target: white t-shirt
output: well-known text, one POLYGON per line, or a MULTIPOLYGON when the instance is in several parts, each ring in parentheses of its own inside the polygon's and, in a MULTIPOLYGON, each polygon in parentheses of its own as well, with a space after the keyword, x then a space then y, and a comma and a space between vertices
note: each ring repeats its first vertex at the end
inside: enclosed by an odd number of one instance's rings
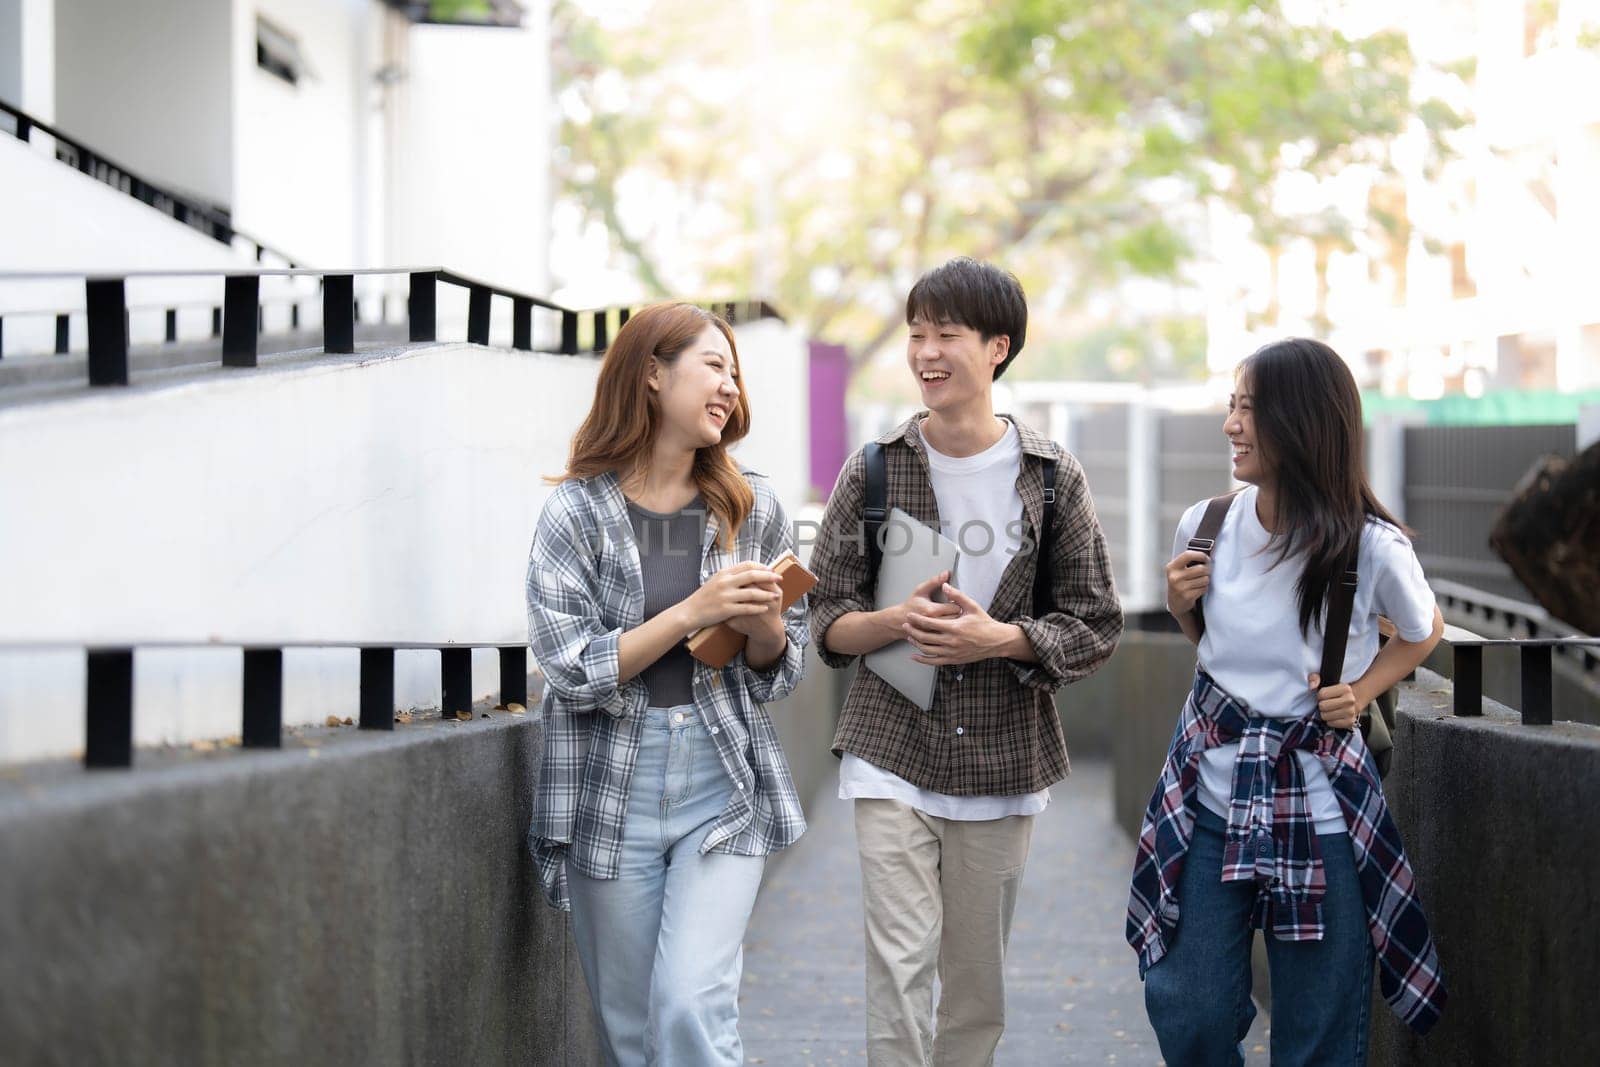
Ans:
MULTIPOLYGON (((1206 628, 1198 649, 1198 661, 1223 689, 1261 716, 1297 718, 1315 712, 1316 698, 1307 678, 1320 670, 1323 641, 1320 628, 1301 634, 1295 586, 1302 569, 1293 556, 1272 568, 1278 552, 1256 511, 1257 489, 1251 485, 1235 498, 1215 542, 1210 583, 1202 603, 1206 628)), ((1377 615, 1389 617, 1403 640, 1421 641, 1432 633, 1435 600, 1409 540, 1395 528, 1370 518, 1362 532, 1357 565, 1358 577, 1341 681, 1351 683, 1366 672, 1379 650, 1377 615)), ((1210 810, 1226 818, 1238 743, 1206 751, 1200 762, 1199 800, 1210 810)), ((1324 770, 1312 753, 1298 752, 1317 833, 1343 832, 1346 824, 1324 770)), ((1203 500, 1188 509, 1178 524, 1172 556, 1186 549, 1207 504, 1203 500)))
MULTIPOLYGON (((957 569, 957 588, 988 610, 1006 567, 1021 548, 1023 504, 1016 486, 1021 460, 1020 439, 1015 424, 1010 424, 1001 439, 984 451, 970 457, 949 457, 926 445, 931 481, 944 532, 962 550, 957 569)), ((960 821, 983 821, 1014 815, 1035 815, 1048 805, 1049 789, 1027 794, 992 796, 953 796, 921 788, 848 752, 841 762, 839 796, 844 799, 865 798, 895 799, 931 816, 960 821)))

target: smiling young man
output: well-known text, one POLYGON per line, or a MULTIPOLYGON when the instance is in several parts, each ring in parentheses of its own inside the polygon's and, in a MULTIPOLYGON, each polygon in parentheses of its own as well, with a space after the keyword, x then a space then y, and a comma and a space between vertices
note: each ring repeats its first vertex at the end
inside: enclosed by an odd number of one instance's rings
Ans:
POLYGON ((1111 655, 1123 625, 1105 546, 1081 467, 1058 446, 1014 418, 993 412, 992 384, 1023 348, 1027 316, 1024 292, 1014 276, 988 264, 961 257, 921 277, 907 298, 907 361, 927 409, 881 438, 888 504, 943 532, 960 546, 959 589, 933 574, 905 602, 877 612, 863 523, 866 466, 862 450, 848 459, 828 504, 810 564, 818 577, 809 612, 821 658, 835 669, 896 640, 910 640, 921 661, 939 667, 933 704, 926 713, 866 667, 856 672, 832 746, 841 759, 840 796, 853 801, 864 886, 868 1059, 873 1066, 989 1063, 1004 1026, 1003 958, 1034 817, 1049 801, 1048 787, 1069 772, 1064 739, 1053 697, 1059 686, 1091 674, 1111 655), (1047 495, 1043 472, 1053 461, 1054 521, 1050 543, 1037 550, 1047 495), (1035 604, 1035 567, 1049 566, 1049 592, 1035 604), (942 984, 935 1035, 932 998, 935 973, 942 984))

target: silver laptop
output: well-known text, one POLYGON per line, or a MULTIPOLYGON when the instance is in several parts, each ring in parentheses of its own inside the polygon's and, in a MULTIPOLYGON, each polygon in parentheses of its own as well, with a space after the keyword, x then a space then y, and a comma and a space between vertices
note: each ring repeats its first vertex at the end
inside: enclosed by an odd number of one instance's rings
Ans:
MULTIPOLYGON (((960 553, 955 543, 898 508, 891 508, 883 527, 882 536, 883 552, 878 574, 874 608, 879 611, 905 601, 920 584, 946 570, 951 571, 950 584, 957 584, 956 571, 960 553)), ((902 638, 864 656, 865 665, 924 711, 931 710, 939 668, 913 660, 916 651, 902 638)), ((936 589, 932 599, 943 602, 946 598, 936 589)))

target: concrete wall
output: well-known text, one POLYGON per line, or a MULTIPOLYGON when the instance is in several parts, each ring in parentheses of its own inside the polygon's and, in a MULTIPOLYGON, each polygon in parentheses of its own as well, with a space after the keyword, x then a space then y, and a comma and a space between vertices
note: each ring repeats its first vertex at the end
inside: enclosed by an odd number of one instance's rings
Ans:
POLYGON ((59 0, 55 5, 56 123, 63 132, 150 179, 222 205, 232 204, 235 182, 233 48, 237 14, 234 3, 211 0, 122 0, 116 4, 91 0, 59 0))
POLYGON ((86 773, 74 767, 35 767, 0 784, 0 978, 8 992, 0 1001, 5 1062, 18 1064, 597 1063, 586 996, 563 916, 542 903, 524 841, 530 817, 539 726, 532 716, 498 714, 467 724, 419 723, 386 736, 349 730, 309 730, 283 751, 159 757, 132 771, 86 773))
POLYGON ((1491 705, 1481 719, 1458 719, 1448 714, 1448 682, 1426 671, 1402 704, 1394 766, 1385 787, 1422 888, 1451 998, 1440 1025, 1420 1042, 1384 1013, 1373 1018, 1374 1060, 1397 1064, 1525 1063, 1585 1064, 1600 1045, 1600 1023, 1587 992, 1600 976, 1600 869, 1600 823, 1593 818, 1595 781, 1600 774, 1600 728, 1569 723, 1526 728, 1509 708, 1491 705))
POLYGON ((367 143, 366 115, 378 90, 371 76, 377 65, 368 54, 368 0, 255 0, 233 3, 228 75, 235 106, 230 142, 224 149, 234 164, 230 197, 235 224, 309 265, 380 265, 361 261, 357 238, 362 223, 364 195, 370 192, 361 178, 368 158, 377 148, 367 143), (309 72, 294 85, 261 68, 256 62, 257 18, 265 19, 298 42, 309 72))
POLYGON ((418 26, 411 28, 402 117, 393 167, 392 259, 396 262, 448 264, 499 285, 535 293, 548 292, 549 207, 551 196, 549 160, 554 122, 550 91, 548 2, 525 3, 526 15, 522 29, 491 30, 445 26, 418 26))
MULTIPOLYGON (((55 66, 54 43, 55 0, 0 0, 0 98, 20 108, 41 121, 52 123, 55 116, 55 66)), ((5 121, 9 129, 9 116, 5 121)))
POLYGON ((737 328, 736 335, 740 364, 751 409, 753 431, 732 450, 740 463, 765 475, 771 480, 792 520, 808 497, 809 469, 808 344, 799 329, 775 319, 765 319, 737 328))
MULTIPOLYGON (((593 1063, 597 1061, 587 996, 564 917, 544 905, 523 844, 531 809, 540 725, 536 714, 489 713, 470 723, 418 721, 386 735, 347 729, 297 729, 280 752, 147 752, 133 771, 86 772, 70 764, 33 764, 0 776, 0 959, 0 1032, 6 1033, 6 1061, 31 1064, 306 1063, 593 1063)), ((813 655, 799 691, 770 707, 804 803, 836 786, 836 760, 827 750, 845 674, 824 669, 813 655)))

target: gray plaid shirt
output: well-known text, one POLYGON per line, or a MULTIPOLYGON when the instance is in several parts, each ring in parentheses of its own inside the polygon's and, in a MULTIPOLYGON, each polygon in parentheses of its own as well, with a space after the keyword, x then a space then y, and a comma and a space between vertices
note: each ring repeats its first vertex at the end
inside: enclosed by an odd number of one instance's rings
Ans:
MULTIPOLYGON (((617 476, 609 473, 559 484, 544 505, 532 546, 526 583, 531 649, 544 676, 542 749, 529 842, 548 902, 567 909, 566 864, 598 880, 617 878, 624 818, 649 697, 639 676, 618 685, 620 635, 644 622, 644 591, 638 551, 617 476)), ((701 851, 757 856, 791 845, 806 829, 803 812, 773 724, 762 705, 788 696, 801 677, 808 639, 805 598, 785 612, 786 650, 778 663, 763 672, 747 666, 742 653, 721 671, 696 662, 693 689, 723 766, 733 784, 730 802, 705 838, 701 851)), ((794 547, 793 535, 782 505, 766 481, 748 471, 755 503, 730 552, 717 543, 719 523, 709 514, 702 546, 701 580, 743 560, 768 563, 794 547)))
MULTIPOLYGON (((1036 544, 1044 504, 1042 458, 1057 457, 1051 611, 1033 618, 1032 592, 1036 551, 1019 552, 1007 565, 988 612, 996 619, 1021 626, 1037 654, 1038 664, 995 658, 955 667, 940 667, 932 710, 924 712, 869 669, 858 670, 848 692, 833 743, 835 754, 849 752, 924 789, 957 796, 1011 795, 1038 791, 1061 779, 1069 770, 1065 741, 1052 694, 1063 684, 1094 673, 1113 653, 1124 624, 1105 545, 1081 466, 1056 444, 1014 418, 1023 457, 1016 483, 1022 501, 1026 543, 1036 544)), ((830 651, 823 644, 827 629, 843 614, 873 610, 874 600, 861 524, 865 482, 863 454, 859 450, 847 460, 828 503, 810 563, 819 580, 811 595, 811 623, 822 661, 837 669, 856 658, 830 651)), ((941 516, 930 478, 918 415, 884 436, 888 504, 952 536, 965 519, 958 515, 941 516)))

